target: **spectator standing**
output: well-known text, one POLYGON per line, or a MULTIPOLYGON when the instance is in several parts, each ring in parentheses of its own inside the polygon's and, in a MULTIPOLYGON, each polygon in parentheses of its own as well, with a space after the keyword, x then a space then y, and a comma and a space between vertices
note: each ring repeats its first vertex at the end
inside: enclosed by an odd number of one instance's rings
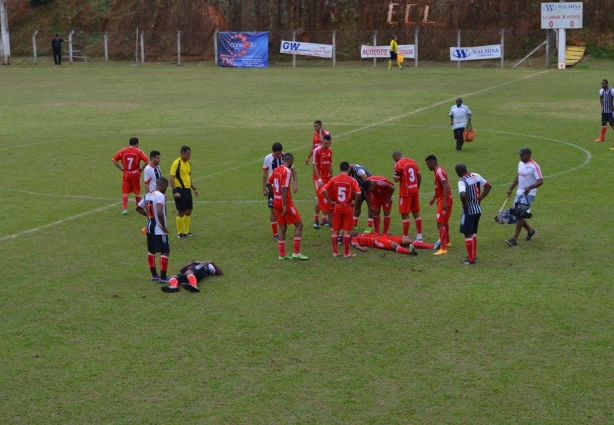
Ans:
POLYGON ((54 61, 55 65, 61 65, 62 53, 62 44, 64 40, 58 36, 60 35, 56 33, 54 38, 52 39, 51 43, 54 61))
POLYGON ((449 114, 451 126, 453 130, 454 138, 456 141, 456 150, 461 152, 464 141, 463 134, 468 124, 471 122, 471 117, 472 115, 470 110, 467 106, 463 104, 463 100, 460 97, 456 99, 456 104, 452 106, 449 114))

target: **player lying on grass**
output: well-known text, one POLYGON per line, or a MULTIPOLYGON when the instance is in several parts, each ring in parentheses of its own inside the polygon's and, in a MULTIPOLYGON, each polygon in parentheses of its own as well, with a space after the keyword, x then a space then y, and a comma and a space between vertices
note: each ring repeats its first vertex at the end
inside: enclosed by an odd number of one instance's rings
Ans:
POLYGON ((376 248, 395 251, 399 253, 414 256, 418 255, 415 249, 428 249, 432 250, 434 248, 433 244, 429 244, 419 241, 417 241, 408 236, 397 236, 379 235, 373 232, 360 234, 356 232, 350 232, 352 246, 361 251, 366 252, 368 247, 376 248))
POLYGON ((223 275, 223 271, 212 261, 207 261, 193 260, 182 267, 179 274, 174 275, 169 278, 169 286, 162 287, 161 290, 166 293, 172 293, 180 291, 179 284, 183 285, 183 288, 192 292, 200 292, 198 286, 198 282, 209 275, 223 275))

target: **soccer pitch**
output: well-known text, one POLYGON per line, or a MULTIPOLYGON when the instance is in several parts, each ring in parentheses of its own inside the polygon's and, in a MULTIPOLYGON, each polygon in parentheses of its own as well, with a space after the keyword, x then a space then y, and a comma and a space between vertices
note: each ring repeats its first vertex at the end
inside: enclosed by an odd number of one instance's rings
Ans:
MULTIPOLYGON (((611 252, 611 129, 605 143, 593 143, 600 130, 598 91, 606 69, 526 70, 409 68, 402 71, 359 67, 245 70, 196 67, 81 64, 73 67, 0 67, 0 153, 5 176, 0 188, 4 207, 0 227, 0 256, 2 263, 0 353, 0 423, 74 423, 333 424, 448 423, 611 423, 613 419, 614 303, 611 252), (425 242, 436 241, 435 209, 427 205, 433 193, 433 177, 423 160, 434 153, 449 175, 454 196, 449 254, 440 258, 421 250, 417 258, 373 249, 352 259, 333 258, 328 229, 312 229, 314 195, 310 167, 304 166, 316 118, 333 134, 334 171, 342 160, 363 165, 374 174, 392 178, 392 151, 398 149, 418 162, 422 173, 421 202, 425 242), (161 150, 164 176, 183 145, 191 146, 193 178, 202 195, 195 202, 191 230, 197 237, 171 241, 170 273, 191 259, 215 260, 226 274, 201 281, 201 293, 164 294, 149 278, 142 216, 136 214, 131 196, 128 216, 121 216, 121 175, 110 160, 135 135, 143 151, 161 150), (277 141, 296 156, 300 190, 293 196, 304 221, 302 251, 311 260, 280 262, 261 188, 263 158, 277 141), (513 248, 505 245, 514 228, 493 222, 516 171, 519 148, 529 145, 546 178, 533 207, 536 237, 513 248), (454 164, 464 162, 494 186, 484 203, 478 238, 478 265, 462 266, 466 253, 458 225, 460 215, 454 164), (457 153, 447 113, 458 96, 472 109, 476 140, 457 153)), ((391 232, 402 233, 395 194, 391 232)), ((168 203, 169 230, 174 234, 174 204, 168 203)), ((365 207, 358 227, 366 227, 365 207)))

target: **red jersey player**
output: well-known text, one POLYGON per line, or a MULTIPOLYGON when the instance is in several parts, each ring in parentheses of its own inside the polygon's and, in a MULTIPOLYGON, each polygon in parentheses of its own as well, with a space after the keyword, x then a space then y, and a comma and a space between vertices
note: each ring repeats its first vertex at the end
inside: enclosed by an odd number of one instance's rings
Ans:
POLYGON ((320 146, 316 147, 313 152, 313 167, 314 183, 317 195, 316 215, 320 210, 322 213, 322 225, 328 226, 331 218, 332 211, 332 207, 321 193, 322 188, 332 177, 332 160, 333 152, 330 147, 331 143, 331 139, 330 135, 325 135, 320 146))
POLYGON ((372 232, 359 234, 356 232, 351 232, 351 240, 353 246, 363 252, 367 251, 367 247, 371 247, 388 250, 392 250, 403 254, 415 256, 417 255, 415 249, 433 249, 433 244, 428 244, 420 241, 416 241, 410 237, 404 236, 398 236, 378 235, 372 232))
POLYGON ((278 238, 279 260, 289 260, 294 259, 307 260, 310 258, 300 253, 300 248, 303 224, 299 213, 293 203, 291 195, 290 184, 292 173, 290 169, 292 168, 294 159, 293 155, 289 153, 285 153, 283 159, 283 164, 275 168, 273 172, 269 177, 267 182, 267 186, 273 193, 273 207, 278 225, 278 238), (294 241, 294 250, 292 256, 287 256, 285 246, 285 237, 288 224, 295 224, 294 241))
POLYGON ((366 179, 365 191, 366 196, 370 197, 373 218, 369 220, 369 228, 373 223, 375 233, 380 234, 380 230, 381 210, 384 209, 384 224, 383 233, 387 235, 390 224, 390 216, 392 204, 392 197, 396 185, 384 177, 380 176, 371 176, 366 179))
POLYGON ((353 207, 359 200, 361 196, 360 192, 360 188, 356 180, 348 175, 350 164, 345 161, 340 163, 340 174, 332 178, 322 189, 322 194, 333 207, 332 240, 334 257, 339 255, 337 244, 339 230, 343 230, 344 252, 344 256, 348 258, 356 255, 350 253, 350 232, 353 227, 353 207))
MULTIPOLYGON (((316 120, 314 123, 314 132, 312 141, 312 145, 309 153, 305 161, 305 165, 309 165, 309 162, 313 155, 314 151, 317 147, 321 146, 323 140, 326 136, 330 140, 331 138, 330 133, 322 128, 322 121, 316 120)), ((314 224, 313 226, 316 230, 320 228, 320 223, 319 216, 320 212, 318 199, 314 207, 314 224)), ((318 196, 318 193, 322 186, 323 185, 318 185, 317 181, 318 179, 314 172, 312 175, 316 196, 318 196)))
POLYGON ((134 193, 137 205, 141 201, 140 190, 140 176, 142 171, 149 161, 149 159, 145 153, 138 148, 139 139, 134 137, 129 140, 130 146, 122 149, 114 156, 112 160, 115 166, 123 172, 122 195, 122 202, 123 208, 122 215, 127 215, 128 201, 128 197, 129 193, 134 193), (142 168, 140 166, 141 160, 145 163, 142 168))
POLYGON ((395 150, 392 155, 395 162, 394 175, 394 180, 399 183, 399 209, 403 222, 403 236, 408 236, 410 224, 409 213, 411 212, 415 220, 417 232, 416 240, 422 241, 422 220, 420 215, 419 192, 421 181, 421 176, 420 171, 415 161, 409 158, 404 158, 401 151, 395 150))
POLYGON ((431 207, 437 201, 437 210, 436 221, 439 232, 439 237, 440 249, 433 255, 443 255, 447 254, 447 247, 451 246, 449 235, 449 221, 452 209, 453 199, 449 184, 448 176, 444 169, 438 165, 437 158, 433 155, 429 155, 425 160, 428 169, 434 172, 435 193, 429 204, 431 207))

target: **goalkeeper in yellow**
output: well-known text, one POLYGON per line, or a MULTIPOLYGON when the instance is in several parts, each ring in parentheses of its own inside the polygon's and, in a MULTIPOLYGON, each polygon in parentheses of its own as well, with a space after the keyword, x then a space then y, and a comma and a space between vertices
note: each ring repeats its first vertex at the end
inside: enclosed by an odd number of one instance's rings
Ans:
POLYGON ((390 42, 390 59, 388 65, 388 70, 390 70, 392 66, 393 61, 395 61, 399 69, 403 69, 402 64, 397 58, 398 52, 397 36, 393 35, 392 39, 390 42))

